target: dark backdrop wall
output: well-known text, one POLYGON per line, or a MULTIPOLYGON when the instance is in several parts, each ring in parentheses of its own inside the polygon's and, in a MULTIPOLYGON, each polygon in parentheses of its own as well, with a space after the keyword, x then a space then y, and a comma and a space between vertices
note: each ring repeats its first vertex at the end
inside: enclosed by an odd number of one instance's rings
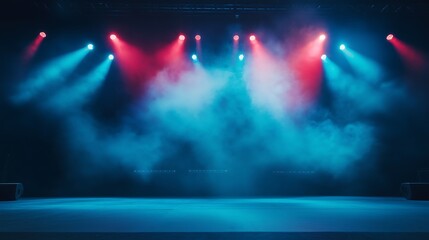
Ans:
MULTIPOLYGON (((207 13, 155 12, 142 14, 132 13, 115 16, 108 14, 78 14, 74 12, 21 11, 15 6, 2 19, 1 95, 0 100, 0 182, 23 182, 26 189, 26 196, 150 196, 347 195, 398 195, 400 182, 418 181, 418 172, 429 168, 429 80, 428 65, 416 72, 410 71, 401 57, 384 37, 389 33, 393 33, 423 56, 427 56, 429 36, 424 15, 383 13, 367 14, 336 11, 328 14, 315 11, 260 12, 239 14, 211 12, 207 13), (226 60, 230 55, 232 34, 239 33, 243 38, 254 32, 274 56, 293 52, 293 44, 323 28, 329 37, 325 53, 343 69, 350 70, 337 48, 342 41, 381 66, 383 73, 375 91, 363 90, 358 94, 345 97, 332 87, 324 73, 318 95, 311 106, 300 112, 282 109, 279 116, 265 109, 256 108, 248 86, 233 84, 253 77, 254 66, 234 67, 226 60), (95 67, 107 53, 114 52, 107 36, 113 32, 152 58, 175 40, 180 32, 186 34, 185 56, 190 56, 195 50, 193 35, 199 32, 203 37, 204 71, 186 70, 177 77, 165 77, 162 66, 131 87, 119 64, 119 59, 115 59, 99 88, 78 107, 71 108, 46 105, 48 99, 95 67), (44 95, 19 104, 13 100, 22 85, 48 61, 86 45, 90 41, 97 47, 67 78, 71 83, 48 91, 44 95), (22 54, 41 30, 49 34, 30 63, 23 64, 22 54), (373 98, 382 98, 376 108, 367 102, 373 98), (165 89, 157 93, 151 82, 158 82, 165 89), (178 82, 164 84, 172 79, 178 82)), ((350 92, 360 88, 363 80, 358 77, 346 90, 350 92)), ((252 47, 245 42, 239 47, 247 59, 252 47)), ((269 79, 276 76, 276 71, 265 73, 269 79)))

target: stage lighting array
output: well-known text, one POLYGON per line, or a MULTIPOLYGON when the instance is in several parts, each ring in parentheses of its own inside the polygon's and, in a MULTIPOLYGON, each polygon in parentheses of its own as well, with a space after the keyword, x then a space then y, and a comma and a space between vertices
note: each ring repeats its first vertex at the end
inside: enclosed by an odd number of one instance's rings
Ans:
MULTIPOLYGON (((327 38, 327 34, 323 33, 318 36, 319 41, 325 41, 327 38)), ((110 34, 109 37, 112 41, 117 40, 118 38, 116 34, 110 34)), ((250 43, 251 41, 252 43, 256 41, 256 36, 253 34, 249 36, 250 43)), ((184 34, 180 34, 178 37, 179 41, 185 41, 186 38, 184 34)), ((232 39, 236 42, 241 38, 238 34, 234 34, 232 39)), ((198 57, 197 54, 192 54, 190 58, 194 61, 198 61, 198 57)), ((340 44, 339 46, 339 50, 344 51, 346 50, 346 45, 344 44, 340 44)), ((390 41, 394 38, 394 34, 388 34, 386 37, 387 40, 390 41)), ((201 35, 198 34, 194 36, 196 41, 200 41, 202 39, 201 35)), ((93 49, 94 51, 94 45, 90 43, 90 44, 87 45, 87 49, 92 51, 93 49)), ((238 57, 239 61, 243 61, 245 57, 244 54, 239 54, 238 57)), ((40 32, 39 36, 46 39, 47 35, 45 32, 40 32)), ((115 58, 113 54, 109 54, 107 59, 114 60, 114 57, 115 58)), ((324 61, 327 59, 327 55, 323 54, 320 58, 324 61)))

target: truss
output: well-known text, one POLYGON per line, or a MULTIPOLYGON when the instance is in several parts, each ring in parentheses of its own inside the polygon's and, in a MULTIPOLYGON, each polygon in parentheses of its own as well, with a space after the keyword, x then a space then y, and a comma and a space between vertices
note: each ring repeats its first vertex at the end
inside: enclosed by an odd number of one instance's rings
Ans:
POLYGON ((65 12, 75 14, 118 15, 124 15, 144 13, 166 13, 199 14, 211 13, 222 14, 248 14, 285 12, 293 10, 307 10, 322 14, 348 13, 355 14, 385 14, 396 15, 400 14, 417 15, 424 15, 429 13, 429 1, 419 0, 320 0, 229 0, 231 1, 185 0, 35 0, 31 1, 25 0, 16 0, 11 3, 13 10, 21 10, 21 12, 44 13, 52 13, 65 12))

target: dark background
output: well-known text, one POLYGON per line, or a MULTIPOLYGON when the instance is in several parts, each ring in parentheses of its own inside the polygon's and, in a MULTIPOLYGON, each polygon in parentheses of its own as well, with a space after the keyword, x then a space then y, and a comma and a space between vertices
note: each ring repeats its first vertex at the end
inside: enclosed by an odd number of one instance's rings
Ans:
MULTIPOLYGON (((167 162, 163 169, 176 169, 174 173, 154 173, 150 180, 142 181, 138 173, 121 165, 105 166, 99 173, 75 178, 66 161, 67 153, 62 143, 61 122, 54 116, 48 115, 31 103, 21 106, 11 104, 8 97, 15 83, 22 80, 26 70, 55 55, 57 48, 64 52, 92 41, 101 52, 111 51, 106 37, 111 32, 116 32, 140 46, 148 51, 167 44, 182 31, 191 37, 196 33, 202 34, 205 41, 204 50, 213 55, 222 49, 222 43, 236 32, 247 34, 252 32, 265 33, 280 38, 292 33, 294 28, 311 24, 325 27, 329 32, 329 51, 334 52, 341 37, 347 35, 349 45, 354 43, 376 60, 387 66, 393 81, 402 81, 411 95, 409 101, 401 102, 388 112, 370 116, 370 121, 378 127, 377 135, 379 140, 371 155, 377 162, 369 167, 355 166, 356 170, 350 169, 350 178, 337 178, 324 172, 314 172, 310 169, 281 169, 287 172, 277 172, 270 165, 256 173, 250 190, 242 191, 238 189, 219 195, 277 195, 398 195, 400 182, 418 181, 418 172, 429 168, 429 75, 427 70, 414 74, 409 73, 392 47, 386 43, 385 36, 391 31, 427 57, 429 36, 427 25, 429 18, 429 5, 422 1, 346 1, 285 1, 64 1, 17 1, 2 3, 1 29, 0 128, 0 182, 23 182, 27 196, 219 196, 209 190, 204 180, 204 174, 218 174, 224 185, 235 183, 244 169, 229 169, 229 173, 194 173, 187 170, 200 168, 191 161, 174 164, 174 159, 192 158, 192 145, 178 139, 177 143, 183 150, 167 162), (25 48, 40 31, 44 31, 49 34, 30 66, 22 67, 20 56, 25 48), (380 38, 368 38, 367 43, 362 33, 380 38)), ((113 64, 105 83, 89 107, 96 118, 109 126, 115 126, 128 107, 134 100, 132 93, 117 80, 121 78, 118 67, 113 64)), ((322 88, 320 100, 322 104, 329 104, 329 91, 322 88)))

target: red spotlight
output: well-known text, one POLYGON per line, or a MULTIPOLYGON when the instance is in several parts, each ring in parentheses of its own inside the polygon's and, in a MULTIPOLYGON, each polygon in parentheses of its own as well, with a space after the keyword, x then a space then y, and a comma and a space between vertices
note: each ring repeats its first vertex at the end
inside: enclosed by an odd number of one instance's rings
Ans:
POLYGON ((182 33, 179 37, 180 42, 181 41, 184 41, 185 39, 185 37, 182 33))
POLYGON ((200 35, 196 35, 195 38, 195 40, 200 41, 201 40, 201 36, 200 35))
POLYGON ((255 41, 256 40, 256 36, 255 35, 251 35, 249 38, 250 41, 255 41))
POLYGON ((393 39, 394 37, 394 35, 392 34, 388 34, 390 35, 387 35, 386 39, 389 41, 393 39))
POLYGON ((239 39, 239 35, 234 35, 233 38, 234 41, 238 41, 239 39))
POLYGON ((110 37, 111 40, 116 40, 117 38, 118 37, 114 34, 111 34, 110 37))
POLYGON ((40 32, 39 35, 43 38, 45 38, 47 36, 45 32, 40 32))
POLYGON ((325 34, 321 34, 319 37, 320 42, 321 41, 324 41, 326 39, 326 35, 325 34))

